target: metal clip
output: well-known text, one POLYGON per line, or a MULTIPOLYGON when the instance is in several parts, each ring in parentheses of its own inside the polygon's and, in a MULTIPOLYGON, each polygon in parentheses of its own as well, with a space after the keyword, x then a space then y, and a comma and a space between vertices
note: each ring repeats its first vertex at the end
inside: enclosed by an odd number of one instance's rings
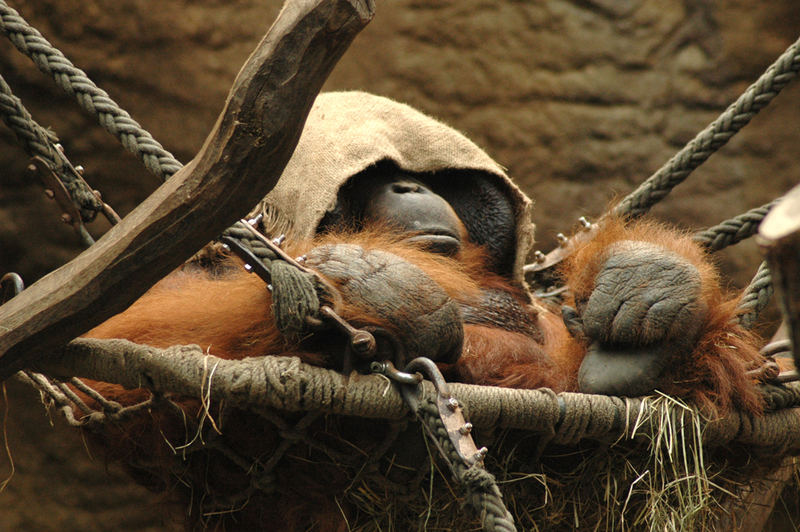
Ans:
POLYGON ((390 361, 375 361, 370 364, 370 369, 373 373, 377 373, 385 376, 391 380, 403 385, 416 386, 422 382, 423 377, 419 372, 411 373, 398 370, 395 367, 390 361))
POLYGON ((11 272, 4 275, 0 280, 0 305, 8 301, 20 293, 24 288, 24 283, 20 275, 14 272, 11 272))
MULTIPOLYGON (((398 372, 404 380, 407 375, 424 375, 432 382, 437 392, 437 397, 436 401, 440 418, 459 457, 469 466, 482 463, 488 451, 485 447, 478 449, 471 435, 472 425, 466 421, 460 403, 451 395, 448 385, 435 363, 431 359, 420 357, 410 361, 403 372, 398 372)), ((410 407, 416 411, 419 404, 419 387, 417 381, 413 387, 407 386, 401 387, 401 393, 410 407)), ((390 374, 384 373, 387 377, 392 378, 390 374)))

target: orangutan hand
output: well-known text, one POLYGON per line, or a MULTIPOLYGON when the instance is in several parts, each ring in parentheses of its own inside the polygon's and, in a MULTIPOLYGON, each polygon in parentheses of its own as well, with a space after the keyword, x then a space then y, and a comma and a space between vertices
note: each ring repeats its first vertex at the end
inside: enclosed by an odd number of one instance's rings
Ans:
POLYGON ((595 287, 587 301, 578 310, 583 334, 589 341, 589 347, 579 372, 579 387, 584 392, 620 395, 639 395, 653 391, 663 370, 672 362, 691 353, 699 337, 708 310, 701 297, 701 279, 697 268, 686 259, 655 244, 635 241, 622 241, 612 246, 610 254, 595 279, 595 287))
POLYGON ((408 357, 425 356, 437 361, 454 362, 460 356, 463 340, 463 327, 458 305, 423 270, 394 254, 378 250, 367 250, 355 244, 330 244, 312 249, 307 255, 306 264, 326 277, 337 286, 346 302, 358 308, 368 321, 371 315, 392 323, 392 331, 404 346, 408 357))

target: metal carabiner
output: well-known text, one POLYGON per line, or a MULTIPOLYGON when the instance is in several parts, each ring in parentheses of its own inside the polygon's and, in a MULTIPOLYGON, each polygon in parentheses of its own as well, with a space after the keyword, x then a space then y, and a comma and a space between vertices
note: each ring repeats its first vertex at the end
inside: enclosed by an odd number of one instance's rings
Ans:
POLYGON ((0 280, 0 305, 8 301, 20 293, 24 288, 24 283, 20 275, 14 272, 11 272, 4 275, 0 280))
POLYGON ((417 372, 413 373, 398 370, 390 361, 373 361, 370 365, 370 369, 373 373, 377 373, 385 376, 391 380, 399 384, 417 387, 423 380, 423 375, 417 372))

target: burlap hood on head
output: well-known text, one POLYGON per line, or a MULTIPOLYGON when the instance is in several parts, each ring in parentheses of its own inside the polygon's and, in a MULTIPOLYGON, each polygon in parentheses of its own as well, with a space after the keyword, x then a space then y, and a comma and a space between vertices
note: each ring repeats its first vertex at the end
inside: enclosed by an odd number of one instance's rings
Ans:
MULTIPOLYGON (((259 204, 251 215, 263 214, 264 231, 271 235, 285 233, 288 237, 300 239, 312 237, 324 215, 335 206, 339 189, 352 177, 379 162, 390 160, 403 170, 418 173, 435 173, 447 170, 466 170, 482 172, 492 177, 505 192, 513 206, 516 223, 516 251, 513 270, 515 279, 522 281, 522 266, 533 242, 533 226, 530 220, 531 202, 507 176, 502 167, 462 134, 408 106, 385 98, 361 92, 321 93, 313 105, 296 149, 276 186, 259 204)), ((458 179, 458 172, 448 172, 449 179, 458 179)))

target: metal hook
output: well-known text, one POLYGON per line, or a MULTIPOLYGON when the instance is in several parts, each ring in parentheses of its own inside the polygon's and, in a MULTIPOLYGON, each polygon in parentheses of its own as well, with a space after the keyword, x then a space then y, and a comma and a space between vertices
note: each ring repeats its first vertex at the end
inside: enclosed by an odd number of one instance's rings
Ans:
POLYGON ((370 368, 373 373, 382 374, 391 380, 403 385, 416 386, 422 382, 423 376, 417 372, 413 373, 397 370, 390 361, 374 361, 370 364, 370 368))
POLYGON ((10 300, 24 290, 24 283, 20 275, 14 272, 11 272, 4 275, 0 280, 0 305, 10 300))
POLYGON ((386 376, 407 385, 400 388, 405 401, 416 412, 419 406, 419 394, 422 375, 426 376, 432 383, 437 392, 436 402, 439 416, 458 455, 467 465, 471 466, 482 463, 488 451, 485 447, 478 449, 471 436, 472 424, 466 421, 461 405, 451 394, 447 383, 435 363, 430 358, 420 357, 412 360, 407 364, 404 371, 398 372, 389 362, 373 363, 373 367, 386 376))

